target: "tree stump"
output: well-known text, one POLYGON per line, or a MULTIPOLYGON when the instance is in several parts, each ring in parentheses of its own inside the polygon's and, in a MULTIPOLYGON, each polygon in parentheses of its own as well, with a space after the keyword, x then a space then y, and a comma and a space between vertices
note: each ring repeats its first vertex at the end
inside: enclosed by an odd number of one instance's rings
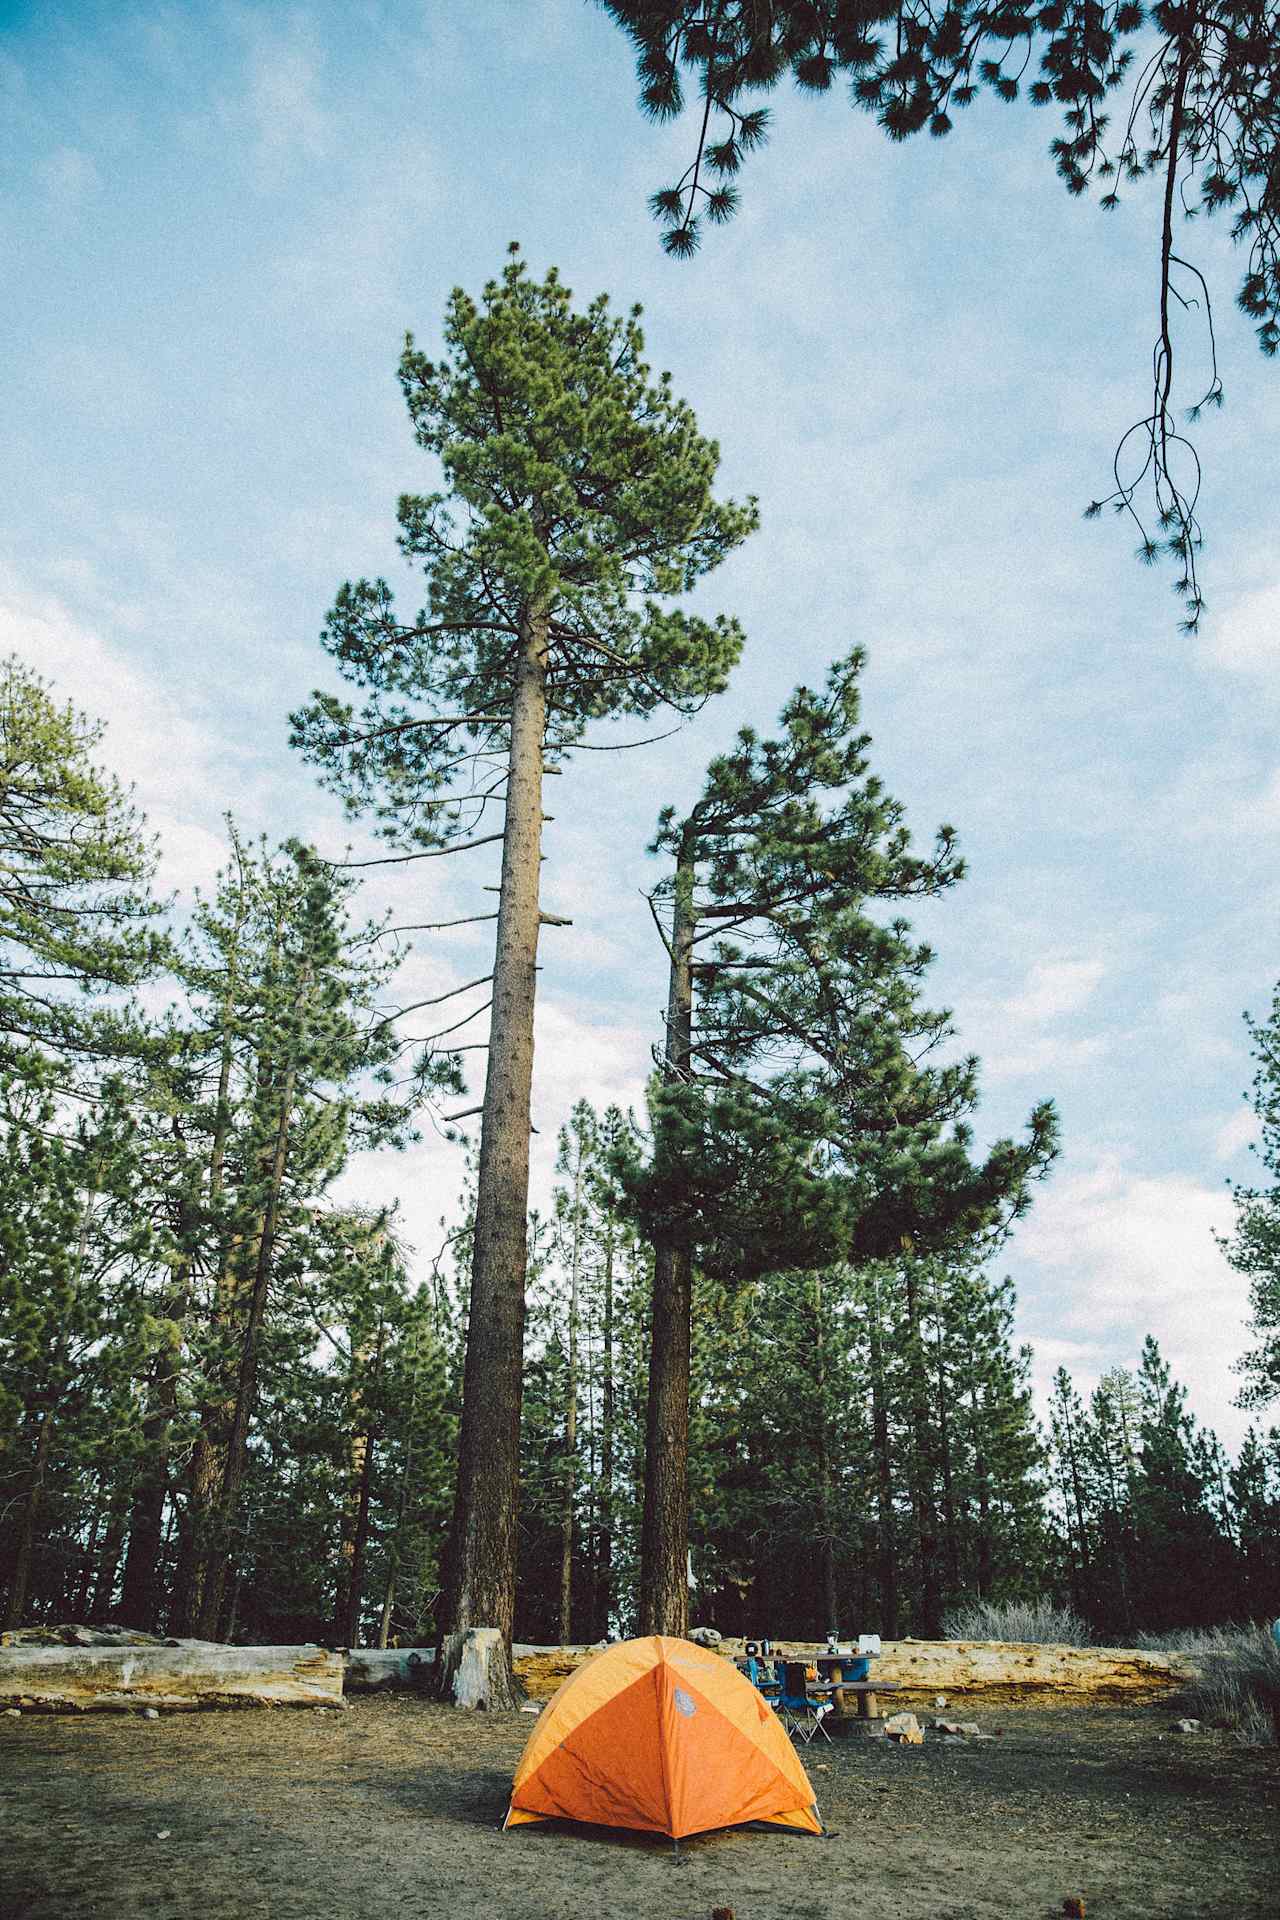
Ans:
POLYGON ((523 1688, 514 1676, 502 1634, 497 1628, 473 1628, 444 1636, 441 1661, 440 1698, 459 1707, 493 1711, 515 1711, 526 1697, 523 1688))

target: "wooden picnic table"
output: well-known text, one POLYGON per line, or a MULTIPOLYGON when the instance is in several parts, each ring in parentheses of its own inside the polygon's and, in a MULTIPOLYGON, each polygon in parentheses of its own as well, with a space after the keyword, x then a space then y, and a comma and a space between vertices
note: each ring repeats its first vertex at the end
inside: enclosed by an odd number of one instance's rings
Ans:
POLYGON ((877 1695, 883 1692, 900 1690, 900 1682, 844 1679, 844 1667, 864 1660, 869 1656, 849 1654, 818 1656, 817 1663, 820 1681, 807 1689, 815 1695, 831 1695, 835 1719, 866 1720, 878 1717, 877 1695), (856 1708, 852 1708, 846 1703, 849 1695, 855 1696, 856 1708))

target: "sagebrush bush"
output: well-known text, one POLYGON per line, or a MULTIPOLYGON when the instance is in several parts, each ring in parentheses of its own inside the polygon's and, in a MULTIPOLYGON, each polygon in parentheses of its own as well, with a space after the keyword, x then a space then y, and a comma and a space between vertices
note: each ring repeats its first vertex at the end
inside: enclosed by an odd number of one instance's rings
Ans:
POLYGON ((1070 1609, 1043 1598, 1033 1601, 1001 1601, 972 1600, 949 1609, 944 1617, 944 1631, 948 1639, 961 1640, 1027 1642, 1081 1646, 1090 1645, 1092 1637, 1087 1624, 1070 1609))
POLYGON ((1186 1637, 1200 1643, 1180 1648, 1196 1659, 1201 1676, 1192 1693, 1193 1710, 1206 1723, 1229 1730, 1245 1745, 1280 1745, 1280 1647, 1269 1628, 1255 1626, 1186 1637))

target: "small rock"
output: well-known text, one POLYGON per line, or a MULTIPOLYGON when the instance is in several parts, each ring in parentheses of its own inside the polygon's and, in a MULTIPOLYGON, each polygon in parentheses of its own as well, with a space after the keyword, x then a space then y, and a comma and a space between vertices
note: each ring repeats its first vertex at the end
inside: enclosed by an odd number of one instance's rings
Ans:
POLYGON ((158 1710, 152 1707, 148 1707, 141 1710, 140 1717, 145 1720, 157 1721, 160 1717, 158 1710))
POLYGON ((945 1708, 948 1703, 947 1698, 944 1694, 940 1694, 935 1697, 934 1703, 935 1708, 940 1710, 945 1708))
POLYGON ((4 1717, 18 1718, 22 1717, 20 1708, 14 1707, 4 1710, 4 1717))
POLYGON ((172 1830, 167 1829, 158 1831, 155 1837, 159 1841, 167 1840, 171 1835, 172 1830))
POLYGON ((960 1723, 959 1730, 964 1736, 977 1736, 981 1730, 977 1723, 960 1723))
POLYGON ((723 1635, 713 1627, 705 1626, 694 1628, 689 1635, 689 1639, 696 1644, 709 1649, 715 1649, 721 1645, 723 1635))
POLYGON ((884 1725, 885 1734, 891 1740, 903 1745, 924 1745, 924 1733, 914 1713, 904 1711, 886 1718, 884 1725))
POLYGON ((959 1735, 963 1730, 959 1724, 942 1719, 935 1719, 932 1723, 932 1730, 948 1735, 959 1735))
POLYGON ((1183 1735, 1193 1735, 1202 1732, 1202 1724, 1199 1719, 1189 1718, 1177 1721, 1171 1730, 1183 1735))
POLYGON ((519 1710, 521 1713, 536 1715, 542 1711, 541 1703, 532 1700, 523 1702, 519 1710))

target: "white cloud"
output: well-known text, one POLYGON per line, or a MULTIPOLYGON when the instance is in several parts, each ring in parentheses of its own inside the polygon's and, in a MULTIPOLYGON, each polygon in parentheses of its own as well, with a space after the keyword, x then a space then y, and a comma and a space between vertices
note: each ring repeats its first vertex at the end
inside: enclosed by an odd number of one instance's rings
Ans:
POLYGON ((1067 1364, 1081 1389, 1087 1392, 1109 1365, 1136 1364, 1145 1334, 1153 1333, 1175 1374, 1190 1390, 1190 1406, 1229 1445, 1237 1444, 1247 1422, 1231 1402, 1238 1387, 1231 1366, 1246 1346, 1247 1284, 1228 1264, 1214 1236, 1230 1231, 1234 1215, 1229 1193, 1180 1174, 1143 1175, 1112 1157, 1053 1181, 1015 1237, 1025 1321, 1035 1348, 1042 1387, 1056 1364, 1067 1364), (1036 1333, 1040 1323, 1052 1331, 1044 1341, 1036 1333))
POLYGON ((1006 1015, 1017 1023, 1036 1023, 1060 1018, 1079 1011, 1093 995, 1106 970, 1100 961, 1067 959, 1036 963, 1031 969, 1026 988, 1006 1004, 1006 1015))
POLYGON ((1094 1035, 1071 1039, 1060 1036, 1033 1037, 1019 1042, 1016 1037, 992 1042, 988 1053, 984 1051, 984 1078, 996 1082, 1030 1076, 1044 1077, 1051 1074, 1076 1071, 1094 1064, 1105 1056, 1110 1044, 1104 1036, 1094 1035))
POLYGON ((49 595, 34 595, 0 574, 0 656, 13 652, 50 682, 54 698, 71 702, 91 719, 105 721, 107 732, 95 758, 135 787, 137 799, 162 846, 161 882, 166 889, 209 882, 224 856, 225 845, 207 824, 210 792, 220 791, 211 769, 208 732, 153 679, 127 660, 96 631, 77 620, 62 602, 49 595))
POLYGON ((1028 971, 1022 990, 1007 997, 990 995, 965 1011, 964 1027, 967 1043, 971 1033, 984 1062, 984 1077, 994 1082, 1026 1076, 1078 1070, 1094 1063, 1106 1053, 1109 1041, 1100 1034, 1074 1032, 1068 1023, 1087 1008, 1107 970, 1100 959, 1063 956, 1035 962, 1028 971))
POLYGON ((1200 656, 1208 663, 1229 671, 1254 676, 1280 676, 1280 584, 1273 584, 1245 595, 1234 603, 1225 615, 1209 624, 1200 656))
POLYGON ((1257 1116, 1251 1108, 1244 1106, 1218 1127, 1214 1136, 1214 1156, 1220 1162, 1233 1159, 1260 1136, 1260 1126, 1257 1116))
POLYGON ((281 16, 264 11, 244 14, 238 21, 245 45, 242 95, 222 103, 222 113, 229 122, 247 128, 259 167, 265 175, 274 175, 282 165, 298 159, 314 161, 324 157, 331 145, 331 120, 320 99, 325 58, 312 20, 297 11, 281 16))

